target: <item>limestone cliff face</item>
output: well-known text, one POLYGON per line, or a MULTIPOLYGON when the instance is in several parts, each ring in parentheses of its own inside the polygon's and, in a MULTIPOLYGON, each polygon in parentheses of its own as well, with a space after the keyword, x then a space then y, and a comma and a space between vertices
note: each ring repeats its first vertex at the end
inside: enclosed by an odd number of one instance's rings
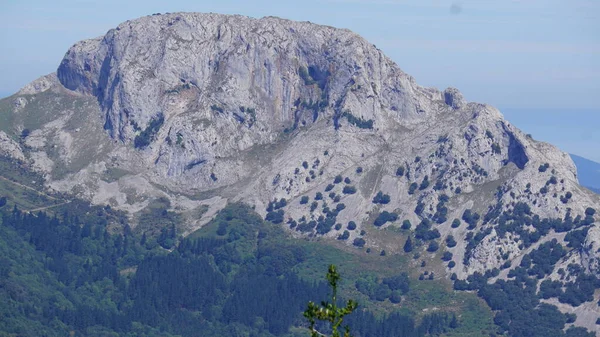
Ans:
POLYGON ((111 30, 104 37, 79 42, 68 51, 56 74, 65 88, 96 97, 104 114, 105 127, 113 138, 129 143, 154 120, 165 118, 160 134, 152 145, 152 162, 157 160, 163 174, 176 177, 198 163, 209 164, 217 157, 227 157, 258 144, 272 143, 283 131, 305 126, 340 115, 345 111, 365 120, 373 119, 378 128, 384 128, 392 121, 405 125, 415 124, 435 114, 435 101, 443 99, 440 92, 421 88, 369 42, 349 31, 302 22, 293 22, 276 18, 252 19, 247 17, 206 14, 179 13, 166 15, 157 15, 126 22, 111 30), (186 151, 178 149, 183 144, 186 151))
MULTIPOLYGON (((361 235, 360 228, 373 230, 373 217, 385 210, 399 215, 397 223, 408 218, 414 226, 424 219, 430 219, 442 238, 452 234, 459 244, 451 249, 457 266, 452 270, 461 278, 510 263, 515 267, 526 250, 519 235, 501 235, 495 230, 499 212, 512 210, 519 203, 527 204, 535 216, 550 218, 583 215, 588 206, 600 210, 599 197, 578 185, 575 166, 568 155, 552 146, 530 138, 505 120, 499 111, 489 105, 467 102, 458 89, 439 90, 421 87, 372 44, 348 30, 271 18, 256 19, 216 14, 178 13, 150 16, 123 23, 102 37, 76 43, 66 54, 56 73, 42 78, 1 102, 13 120, 0 134, 1 150, 45 173, 49 188, 72 193, 98 204, 107 203, 134 215, 160 196, 170 200, 172 210, 185 215, 188 232, 202 225, 227 202, 240 200, 253 204, 264 215, 270 201, 285 199, 284 221, 305 225, 303 230, 292 230, 296 235, 322 235, 308 224, 328 215, 336 206, 336 223, 356 222, 359 230, 351 231, 348 242, 361 235), (481 215, 474 228, 450 226, 468 209, 481 215), (467 244, 469 236, 479 232, 488 233, 474 247, 467 244), (391 197, 386 205, 371 202, 379 191, 391 197), (210 210, 195 218, 203 204, 210 210), (345 182, 332 183, 339 174, 345 182), (310 203, 301 203, 302 197, 310 197, 310 203), (325 196, 315 201, 318 192, 325 196), (23 129, 31 131, 22 138, 23 129)), ((591 224, 585 248, 575 259, 591 272, 598 273, 598 224, 591 224)), ((328 230, 325 236, 337 237, 343 230, 328 230)), ((539 243, 565 236, 554 234, 540 239, 539 243)), ((367 245, 379 244, 367 234, 367 245)))

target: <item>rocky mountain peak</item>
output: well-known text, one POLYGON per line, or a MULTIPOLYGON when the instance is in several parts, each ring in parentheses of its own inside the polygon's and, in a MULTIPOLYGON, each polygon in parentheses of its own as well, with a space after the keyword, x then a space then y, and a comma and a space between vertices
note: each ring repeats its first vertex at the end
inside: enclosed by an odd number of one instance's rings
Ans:
MULTIPOLYGON (((579 186, 572 159, 552 145, 536 141, 506 121, 498 110, 486 104, 468 102, 456 88, 440 90, 421 87, 371 43, 347 30, 270 17, 259 19, 217 14, 175 13, 154 15, 122 23, 102 37, 78 42, 67 52, 56 73, 48 75, 2 101, 13 123, 0 130, 1 151, 45 174, 47 187, 129 212, 133 224, 158 205, 183 218, 184 234, 202 226, 230 201, 242 201, 250 204, 270 221, 287 226, 292 235, 326 237, 376 246, 381 244, 370 232, 408 222, 407 234, 424 242, 454 238, 458 244, 449 248, 457 267, 445 269, 463 279, 473 273, 518 266, 522 255, 555 238, 567 246, 566 232, 579 230, 581 247, 570 251, 563 264, 578 263, 591 273, 600 274, 596 245, 598 231, 592 210, 600 209, 598 196, 579 186)), ((400 241, 385 251, 402 250, 400 241)))
MULTIPOLYGON (((226 113, 271 135, 341 113, 353 107, 357 118, 373 119, 383 125, 389 116, 402 123, 417 122, 427 117, 431 98, 440 99, 440 92, 421 88, 378 49, 359 36, 349 31, 305 22, 295 22, 272 17, 257 19, 239 16, 191 13, 176 13, 150 16, 122 23, 103 37, 79 42, 68 51, 57 72, 59 80, 68 89, 97 97, 106 117, 106 127, 114 138, 131 141, 139 128, 143 129, 160 114, 167 120, 192 110, 213 119, 214 112, 226 113), (255 116, 239 111, 240 107, 254 108, 255 116)), ((245 133, 255 136, 253 130, 245 133)))

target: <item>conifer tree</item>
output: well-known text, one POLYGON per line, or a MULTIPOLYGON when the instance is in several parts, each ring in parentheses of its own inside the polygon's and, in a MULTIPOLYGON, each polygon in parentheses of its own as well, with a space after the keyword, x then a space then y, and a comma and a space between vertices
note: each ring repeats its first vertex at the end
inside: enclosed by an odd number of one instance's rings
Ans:
MULTIPOLYGON (((335 265, 330 265, 326 277, 329 284, 332 288, 332 295, 331 302, 323 301, 320 307, 313 302, 309 302, 307 308, 304 312, 304 316, 309 322, 309 328, 311 333, 311 337, 327 337, 329 336, 316 330, 315 327, 317 320, 329 322, 332 332, 331 337, 341 337, 339 330, 345 316, 353 312, 359 304, 353 300, 348 300, 348 301, 345 307, 337 307, 337 289, 340 276, 336 269, 335 265)), ((343 337, 351 337, 349 326, 345 326, 344 329, 343 337)))

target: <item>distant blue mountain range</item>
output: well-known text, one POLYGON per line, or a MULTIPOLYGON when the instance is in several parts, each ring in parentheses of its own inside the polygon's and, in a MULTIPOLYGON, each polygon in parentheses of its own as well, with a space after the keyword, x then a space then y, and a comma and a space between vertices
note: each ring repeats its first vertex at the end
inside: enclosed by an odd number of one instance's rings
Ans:
POLYGON ((570 154, 577 168, 578 174, 578 178, 581 185, 586 187, 595 192, 600 194, 600 163, 595 162, 590 160, 576 155, 570 154))

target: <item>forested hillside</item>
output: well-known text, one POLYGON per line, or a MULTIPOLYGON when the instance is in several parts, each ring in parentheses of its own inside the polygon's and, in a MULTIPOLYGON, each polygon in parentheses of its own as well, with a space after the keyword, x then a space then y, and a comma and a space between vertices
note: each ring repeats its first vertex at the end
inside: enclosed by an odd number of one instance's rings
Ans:
MULTIPOLYGON (((165 250, 152 238, 134 234, 126 225, 124 233, 111 233, 103 216, 87 216, 84 223, 75 215, 63 214, 60 218, 41 213, 33 215, 14 208, 4 209, 0 231, 0 313, 3 318, 0 323, 0 336, 64 336, 71 333, 77 336, 306 336, 306 330, 297 328, 305 325, 301 313, 309 300, 319 301, 328 295, 324 282, 299 277, 294 267, 315 259, 313 252, 291 240, 286 241, 280 228, 266 223, 246 205, 232 205, 221 212, 205 232, 181 241, 172 251, 165 250)), ((360 310, 346 319, 357 336, 421 336, 461 330, 456 313, 442 312, 416 316, 407 312, 375 315, 369 310, 360 310)), ((398 294, 397 303, 401 300, 400 296, 409 292, 410 282, 406 274, 384 279, 374 296, 398 294)), ((363 302, 363 309, 370 306, 363 302)))

